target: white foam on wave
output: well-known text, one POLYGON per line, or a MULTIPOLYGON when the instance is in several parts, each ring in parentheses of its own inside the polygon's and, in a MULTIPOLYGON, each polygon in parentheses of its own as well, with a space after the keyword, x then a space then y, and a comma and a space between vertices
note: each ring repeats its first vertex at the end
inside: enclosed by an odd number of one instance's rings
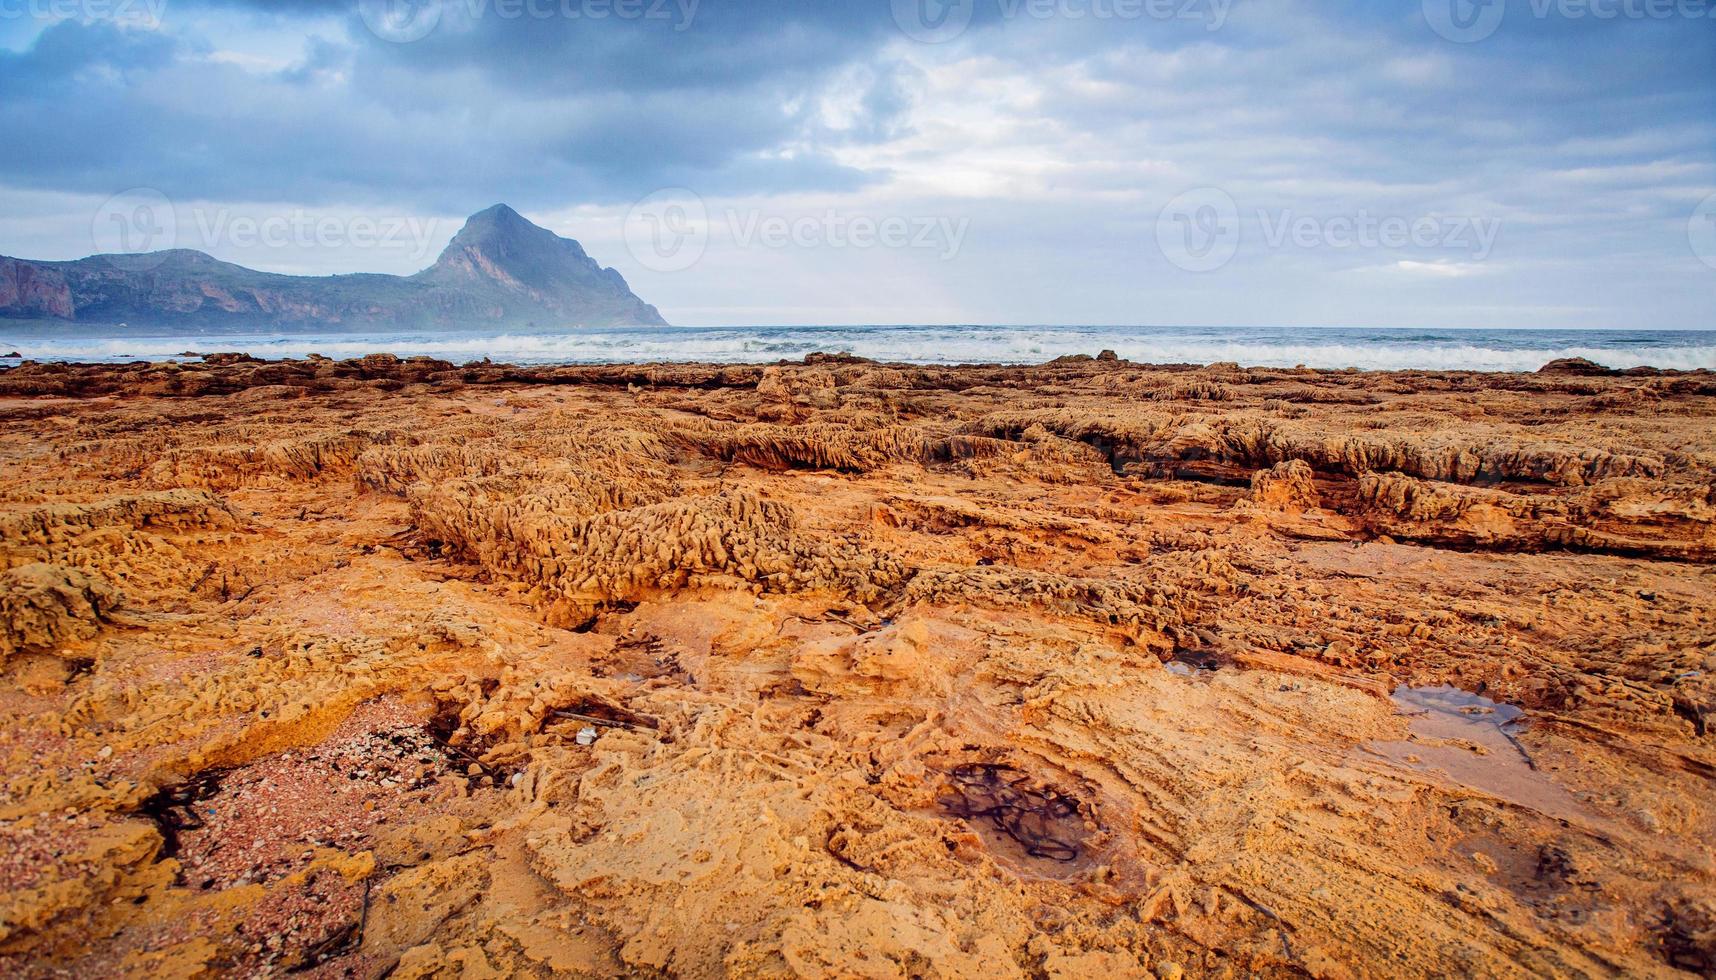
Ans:
POLYGON ((1618 339, 1550 332, 1522 340, 1520 330, 1491 337, 1475 331, 1452 340, 1446 332, 1430 340, 1415 332, 1283 330, 1237 328, 1232 331, 978 326, 869 328, 662 328, 553 333, 399 333, 21 337, 15 342, 0 335, 0 350, 16 348, 33 359, 108 362, 173 359, 188 351, 240 351, 264 358, 304 357, 314 352, 339 359, 377 352, 435 357, 460 362, 481 359, 530 364, 679 361, 750 362, 796 359, 815 351, 843 351, 880 360, 937 364, 970 363, 1037 363, 1064 355, 1111 349, 1130 361, 1158 363, 1205 363, 1231 361, 1250 366, 1425 370, 1531 371, 1552 359, 1580 357, 1611 367, 1649 366, 1679 369, 1716 369, 1716 334, 1660 336, 1628 334, 1618 339))

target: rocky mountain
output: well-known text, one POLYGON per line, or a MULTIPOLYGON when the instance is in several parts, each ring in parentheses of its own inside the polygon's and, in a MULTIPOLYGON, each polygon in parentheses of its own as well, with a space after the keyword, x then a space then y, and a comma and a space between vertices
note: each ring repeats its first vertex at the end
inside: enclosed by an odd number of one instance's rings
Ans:
POLYGON ((136 255, 98 255, 72 261, 34 261, 0 256, 0 319, 60 320, 75 323, 192 328, 247 327, 445 327, 485 325, 529 327, 667 325, 656 308, 634 295, 618 271, 600 266, 578 243, 537 226, 503 203, 472 215, 432 266, 410 277, 364 274, 309 277, 267 273, 224 262, 199 251, 182 249, 136 255))

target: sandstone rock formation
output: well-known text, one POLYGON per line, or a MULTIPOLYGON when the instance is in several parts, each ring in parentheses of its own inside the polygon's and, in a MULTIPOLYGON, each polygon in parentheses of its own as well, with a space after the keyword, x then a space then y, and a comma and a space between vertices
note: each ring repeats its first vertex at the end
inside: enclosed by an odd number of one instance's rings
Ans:
POLYGON ((1700 373, 1385 374, 1139 365, 1103 356, 1027 368, 884 365, 838 355, 776 365, 514 366, 386 357, 274 362, 217 354, 186 363, 91 366, 27 363, 0 374, 0 968, 6 975, 907 977, 1708 975, 1716 966, 1716 576, 1716 378, 1700 373))
POLYGON ((1302 459, 1291 459, 1266 470, 1259 470, 1252 477, 1250 503, 1263 510, 1285 512, 1319 507, 1320 501, 1315 485, 1313 468, 1302 459))
POLYGON ((121 595, 107 583, 75 569, 54 565, 35 563, 12 568, 0 574, 0 666, 17 653, 55 651, 68 641, 88 639, 95 636, 110 610, 120 604, 121 595))

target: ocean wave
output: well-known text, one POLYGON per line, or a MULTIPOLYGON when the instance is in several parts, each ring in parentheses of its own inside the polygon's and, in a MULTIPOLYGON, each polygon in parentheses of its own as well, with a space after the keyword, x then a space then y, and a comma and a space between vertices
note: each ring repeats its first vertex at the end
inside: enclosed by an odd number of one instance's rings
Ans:
POLYGON ((473 331, 415 334, 392 332, 219 335, 92 335, 76 337, 0 333, 0 350, 16 349, 31 359, 108 362, 176 359, 187 351, 240 351, 264 358, 303 357, 315 353, 340 359, 384 351, 401 356, 422 355, 463 362, 484 359, 529 364, 682 361, 735 362, 799 358, 816 351, 843 351, 880 360, 932 364, 977 363, 1037 363, 1061 356, 1110 349, 1133 361, 1159 363, 1237 362, 1247 366, 1425 370, 1530 371, 1553 359, 1579 357, 1612 367, 1716 368, 1716 333, 1612 331, 1400 331, 1351 329, 1032 327, 959 326, 945 327, 666 328, 522 333, 473 331))

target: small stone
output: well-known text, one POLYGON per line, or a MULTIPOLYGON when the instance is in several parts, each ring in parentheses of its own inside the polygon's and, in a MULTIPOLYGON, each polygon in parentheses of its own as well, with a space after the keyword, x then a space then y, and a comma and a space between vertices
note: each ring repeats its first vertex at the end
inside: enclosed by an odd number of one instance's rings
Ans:
POLYGON ((588 746, 593 744, 598 738, 598 733, 594 727, 586 726, 578 731, 575 736, 576 743, 581 746, 588 746))
POLYGON ((1183 967, 1175 962, 1164 962, 1156 967, 1156 974, 1159 980, 1182 980, 1184 973, 1183 967))

